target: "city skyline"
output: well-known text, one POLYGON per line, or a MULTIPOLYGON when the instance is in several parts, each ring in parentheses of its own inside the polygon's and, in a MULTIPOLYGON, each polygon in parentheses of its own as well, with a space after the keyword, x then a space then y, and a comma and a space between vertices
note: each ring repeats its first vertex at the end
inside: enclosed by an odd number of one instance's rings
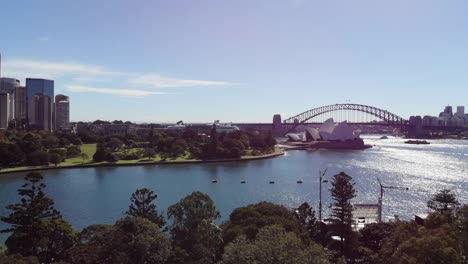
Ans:
MULTIPOLYGON (((225 122, 270 122, 273 114, 281 114, 283 118, 323 105, 347 102, 371 105, 386 109, 407 119, 411 115, 437 115, 445 105, 466 105, 468 80, 463 71, 468 65, 468 55, 464 51, 468 41, 468 30, 462 26, 468 21, 464 13, 468 4, 461 1, 446 3, 423 1, 380 3, 361 1, 333 6, 315 1, 299 1, 215 3, 208 1, 195 4, 190 2, 144 2, 137 6, 121 1, 111 5, 86 1, 70 4, 53 1, 38 3, 31 1, 20 3, 4 3, 5 10, 20 10, 24 18, 9 25, 1 38, 9 41, 2 41, 2 76, 19 79, 24 86, 26 78, 54 79, 56 92, 69 95, 73 101, 70 109, 71 121, 114 120, 128 120, 138 122, 205 122, 219 119, 225 122), (81 12, 87 14, 86 19, 75 19, 81 12), (104 15, 100 12, 103 8, 107 9, 104 15)), ((15 13, 6 12, 5 19, 11 21, 15 13)))

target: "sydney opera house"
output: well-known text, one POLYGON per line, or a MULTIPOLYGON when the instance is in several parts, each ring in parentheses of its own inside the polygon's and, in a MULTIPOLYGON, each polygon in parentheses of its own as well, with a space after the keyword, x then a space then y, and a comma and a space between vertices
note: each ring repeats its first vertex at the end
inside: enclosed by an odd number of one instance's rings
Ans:
POLYGON ((300 125, 296 129, 297 132, 285 134, 291 144, 289 145, 300 147, 326 148, 341 149, 345 149, 349 148, 354 149, 358 149, 369 148, 369 145, 365 145, 363 141, 360 137, 360 131, 354 131, 353 128, 345 121, 336 124, 332 118, 327 120, 317 129, 313 127, 300 125))

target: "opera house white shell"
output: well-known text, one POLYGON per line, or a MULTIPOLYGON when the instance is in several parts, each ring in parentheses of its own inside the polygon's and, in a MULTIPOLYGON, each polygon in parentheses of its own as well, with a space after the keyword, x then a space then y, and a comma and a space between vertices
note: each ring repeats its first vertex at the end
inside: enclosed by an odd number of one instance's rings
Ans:
POLYGON ((307 139, 315 141, 321 140, 330 141, 344 141, 358 139, 360 135, 358 131, 354 131, 351 126, 350 127, 346 121, 339 123, 335 123, 331 117, 323 123, 318 130, 314 128, 307 126, 306 127, 302 126, 299 127, 299 131, 303 131, 296 133, 288 133, 286 136, 292 141, 298 142, 299 141, 306 141, 307 139))

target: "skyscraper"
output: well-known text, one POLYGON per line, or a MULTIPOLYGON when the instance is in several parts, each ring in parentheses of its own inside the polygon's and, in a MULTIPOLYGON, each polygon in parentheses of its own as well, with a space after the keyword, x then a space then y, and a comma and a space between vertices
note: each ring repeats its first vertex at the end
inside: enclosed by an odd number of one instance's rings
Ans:
POLYGON ((456 115, 462 117, 464 117, 465 111, 464 106, 457 106, 457 108, 456 115))
POLYGON ((16 79, 8 78, 0 78, 0 128, 7 128, 10 121, 15 120, 15 92, 16 88, 20 86, 20 81, 16 79))
POLYGON ((46 130, 53 131, 53 116, 54 108, 53 104, 54 94, 54 80, 36 79, 26 78, 27 100, 27 106, 28 122, 29 126, 33 128, 46 130))
POLYGON ((16 87, 15 94, 15 118, 18 120, 26 120, 27 118, 27 109, 26 111, 27 105, 27 100, 26 102, 27 94, 26 87, 24 86, 18 86, 20 87, 16 87))
POLYGON ((449 115, 451 116, 453 115, 452 106, 446 106, 444 110, 444 113, 449 115))
POLYGON ((52 123, 52 100, 49 96, 42 94, 35 94, 31 100, 31 104, 29 110, 29 116, 30 124, 33 128, 43 130, 47 130, 51 131, 52 123))
POLYGON ((69 97, 61 94, 59 94, 55 96, 55 127, 58 131, 58 129, 63 129, 68 128, 69 124, 70 117, 69 110, 70 104, 69 97))

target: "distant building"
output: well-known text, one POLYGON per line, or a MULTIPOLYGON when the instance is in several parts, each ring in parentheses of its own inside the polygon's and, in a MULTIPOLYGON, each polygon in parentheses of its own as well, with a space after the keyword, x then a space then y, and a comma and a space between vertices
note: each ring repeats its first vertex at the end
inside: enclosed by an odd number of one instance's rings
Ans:
POLYGON ((54 108, 53 104, 54 96, 54 81, 52 80, 26 78, 27 98, 27 103, 28 123, 30 127, 38 129, 42 129, 50 131, 54 131, 53 116, 54 108))
POLYGON ((438 117, 434 116, 424 116, 422 120, 422 125, 425 126, 440 126, 441 124, 441 123, 438 117))
POLYGON ((457 106, 457 110, 455 114, 455 115, 460 117, 464 117, 465 113, 465 111, 464 106, 457 106))
POLYGON ((0 78, 0 128, 7 128, 9 123, 15 119, 15 92, 16 88, 20 86, 20 81, 16 79, 8 78, 0 78))
POLYGON ((52 131, 52 100, 49 96, 42 94, 35 94, 31 99, 29 106, 28 112, 29 122, 29 126, 34 129, 52 131))
POLYGON ((277 136, 282 136, 284 132, 283 130, 282 123, 282 119, 280 114, 275 114, 273 117, 273 125, 272 130, 274 135, 277 136))
POLYGON ((61 94, 55 96, 55 129, 64 129, 69 127, 70 119, 70 104, 69 97, 61 94))
POLYGON ((452 116, 453 114, 452 106, 446 106, 443 113, 448 115, 452 116))
POLYGON ((15 118, 19 120, 26 120, 27 118, 27 98, 27 91, 25 86, 20 86, 16 88, 15 93, 15 118))
POLYGON ((381 209, 379 204, 354 204, 353 207, 352 215, 353 221, 353 227, 355 231, 358 231, 363 228, 367 225, 375 223, 379 223, 380 219, 381 209))
POLYGON ((0 94, 0 129, 4 129, 8 128, 10 112, 9 114, 9 105, 11 104, 9 96, 6 94, 0 94))
POLYGON ((296 128, 297 133, 289 133, 285 135, 289 140, 294 142, 303 141, 319 141, 323 140, 328 141, 344 141, 358 139, 360 138, 360 131, 354 131, 352 127, 348 125, 346 121, 338 123, 334 122, 333 118, 330 118, 321 125, 319 129, 316 129, 310 126, 305 126, 301 125, 296 128))

